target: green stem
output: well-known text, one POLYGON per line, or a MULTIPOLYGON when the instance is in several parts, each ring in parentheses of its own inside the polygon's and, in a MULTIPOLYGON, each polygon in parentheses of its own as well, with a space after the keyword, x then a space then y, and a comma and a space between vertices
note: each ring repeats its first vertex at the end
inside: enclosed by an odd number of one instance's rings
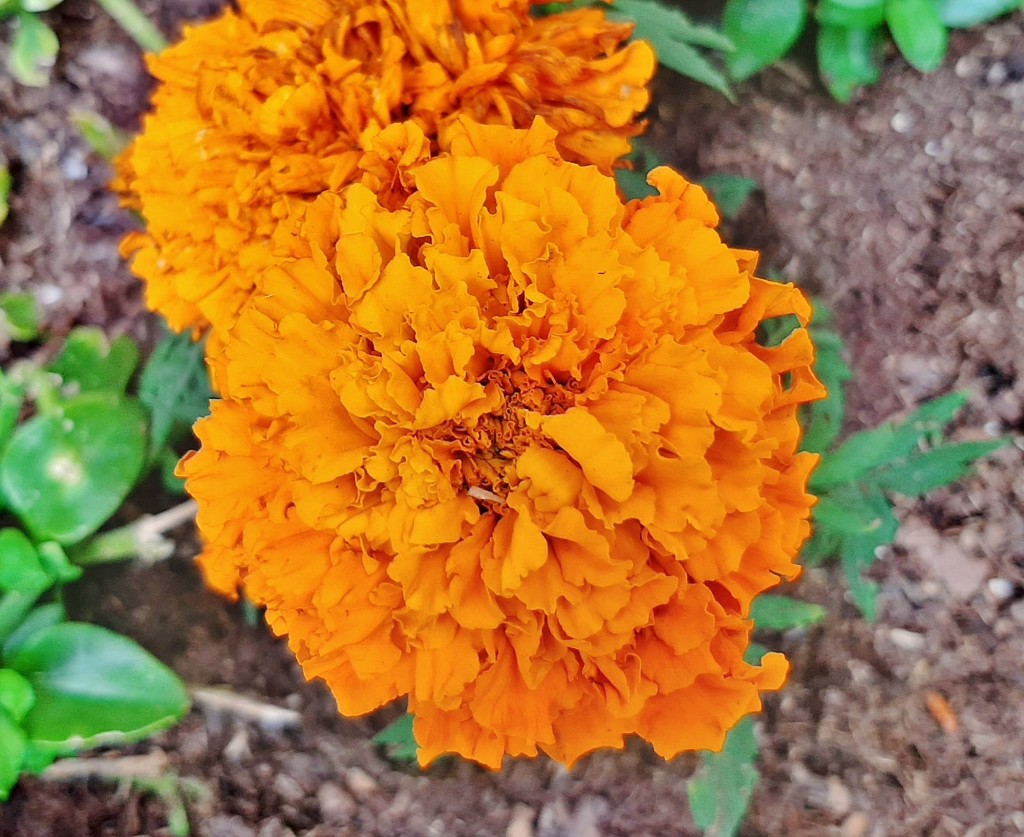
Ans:
POLYGON ((131 0, 97 0, 98 5, 106 11, 145 52, 158 53, 167 47, 168 43, 159 31, 131 0))
POLYGON ((72 562, 80 567, 116 562, 136 558, 148 563, 153 563, 170 557, 174 551, 174 542, 164 537, 166 532, 193 519, 196 512, 196 503, 189 501, 156 515, 143 517, 125 526, 101 534, 70 551, 69 556, 72 562))

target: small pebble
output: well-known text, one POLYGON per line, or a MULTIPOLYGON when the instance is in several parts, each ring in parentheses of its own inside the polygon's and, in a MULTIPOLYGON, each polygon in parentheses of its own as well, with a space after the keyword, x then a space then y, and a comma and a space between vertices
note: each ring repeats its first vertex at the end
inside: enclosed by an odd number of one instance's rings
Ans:
POLYGON ((1007 601, 1013 597, 1015 589, 1013 583, 1006 579, 997 577, 988 580, 987 585, 988 591, 996 602, 1001 603, 1007 601))
POLYGON ((513 809, 508 826, 505 833, 505 837, 534 837, 533 823, 536 816, 535 811, 531 808, 523 804, 517 804, 513 809))
POLYGON ((346 783, 351 791, 358 797, 364 797, 375 793, 378 789, 378 784, 376 780, 362 769, 357 767, 351 767, 346 774, 346 783))
POLYGON ((869 823, 867 815, 862 812, 853 812, 843 823, 841 829, 842 837, 863 837, 867 834, 869 823))
POLYGON ((341 787, 336 784, 328 782, 321 785, 317 791, 317 798, 320 809, 321 815, 326 823, 339 824, 347 821, 356 810, 356 802, 341 787))
POLYGON ((294 778, 287 774, 281 773, 275 777, 273 785, 275 792, 288 802, 296 803, 305 797, 305 793, 302 787, 294 778))
POLYGON ((852 806, 852 796, 848 788, 836 776, 830 776, 827 781, 827 803, 830 809, 838 816, 842 817, 849 813, 852 806))
POLYGON ((900 134, 906 134, 913 128, 914 124, 913 116, 903 111, 899 111, 892 117, 891 126, 894 131, 900 134))
POLYGON ((900 628, 892 628, 889 633, 890 638, 894 645, 903 650, 908 651, 919 651, 924 647, 926 641, 924 635, 900 628))

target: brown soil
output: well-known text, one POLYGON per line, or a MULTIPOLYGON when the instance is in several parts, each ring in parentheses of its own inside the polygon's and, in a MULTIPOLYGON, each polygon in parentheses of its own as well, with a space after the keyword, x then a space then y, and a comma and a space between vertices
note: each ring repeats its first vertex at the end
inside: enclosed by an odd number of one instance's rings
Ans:
MULTIPOLYGON (((652 137, 663 157, 693 176, 721 170, 751 175, 764 187, 728 232, 733 243, 762 249, 766 265, 802 282, 835 307, 857 376, 851 392, 851 429, 902 413, 922 400, 957 388, 971 393, 955 435, 964 439, 1009 433, 1015 441, 958 486, 901 508, 905 528, 875 574, 882 585, 881 617, 870 625, 845 600, 835 571, 811 570, 799 584, 799 596, 828 605, 825 625, 775 639, 794 661, 794 678, 759 719, 763 774, 744 836, 995 837, 1024 833, 1024 488, 1020 439, 1024 417, 1024 14, 979 32, 957 34, 944 69, 923 78, 892 56, 882 84, 845 109, 831 103, 799 65, 787 65, 744 87, 739 108, 672 76, 661 78, 652 137), (956 732, 944 733, 926 707, 929 692, 945 696, 959 720, 956 732)), ((453 760, 424 773, 388 762, 369 738, 401 711, 395 707, 363 720, 341 720, 324 689, 304 683, 287 651, 234 607, 204 592, 189 559, 196 545, 184 534, 179 557, 159 567, 95 570, 73 593, 77 615, 130 633, 194 684, 212 685, 302 712, 298 730, 271 733, 234 718, 196 709, 180 726, 132 752, 165 751, 176 774, 199 781, 202 792, 189 808, 194 833, 208 837, 311 835, 489 835, 569 837, 693 834, 684 787, 693 759, 662 763, 644 745, 592 757, 570 773, 544 760, 509 763, 496 775, 453 760)), ((32 290, 55 332, 83 322, 144 337, 153 331, 135 284, 115 255, 118 238, 132 222, 103 188, 110 171, 88 151, 66 119, 71 108, 94 109, 124 128, 136 125, 147 93, 136 49, 86 0, 68 0, 48 16, 64 43, 53 83, 42 91, 26 90, 0 74, 0 150, 16 174, 11 219, 0 231, 0 288, 32 290)), ((3 837, 168 834, 166 807, 151 795, 94 781, 56 783, 27 778, 0 812, 3 837)), ((217 0, 155 0, 144 5, 170 34, 186 18, 208 13, 217 0)))

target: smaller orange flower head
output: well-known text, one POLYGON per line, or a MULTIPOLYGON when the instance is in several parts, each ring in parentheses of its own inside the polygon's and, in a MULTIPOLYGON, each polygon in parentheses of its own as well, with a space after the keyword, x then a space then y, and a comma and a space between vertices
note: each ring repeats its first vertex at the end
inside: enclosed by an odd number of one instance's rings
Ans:
POLYGON ((621 747, 625 735, 640 734, 666 758, 688 749, 717 748, 738 718, 760 708, 759 691, 780 687, 788 666, 772 653, 757 668, 744 662, 752 598, 799 571, 793 560, 808 532, 806 480, 816 457, 798 453, 798 406, 821 395, 807 332, 800 328, 777 348, 758 344, 758 328, 767 318, 810 313, 799 290, 753 277, 756 254, 727 248, 714 230, 719 216, 703 191, 666 168, 650 175, 660 195, 623 205, 611 176, 564 160, 549 126, 539 120, 527 131, 461 122, 452 130, 450 151, 401 171, 413 190, 399 208, 388 208, 362 183, 304 207, 290 258, 268 271, 215 358, 224 398, 197 430, 203 448, 181 464, 208 545, 201 561, 211 585, 231 594, 239 580, 294 650, 307 676, 325 679, 345 714, 361 714, 407 694, 424 763, 449 750, 496 768, 505 754, 533 756, 540 750, 568 764, 597 747, 621 747))
POLYGON ((630 148, 630 139, 643 129, 634 117, 646 107, 655 57, 646 43, 625 44, 632 27, 610 22, 599 9, 572 11, 533 20, 525 0, 241 0, 238 11, 186 30, 182 42, 147 61, 159 84, 141 134, 120 160, 116 188, 145 218, 149 228, 126 239, 122 252, 134 255, 133 269, 147 284, 147 303, 178 330, 228 326, 253 290, 253 278, 266 264, 265 243, 291 205, 353 181, 365 139, 394 121, 412 119, 434 143, 461 114, 482 122, 526 126, 539 114, 559 131, 558 145, 567 158, 609 170, 630 148))

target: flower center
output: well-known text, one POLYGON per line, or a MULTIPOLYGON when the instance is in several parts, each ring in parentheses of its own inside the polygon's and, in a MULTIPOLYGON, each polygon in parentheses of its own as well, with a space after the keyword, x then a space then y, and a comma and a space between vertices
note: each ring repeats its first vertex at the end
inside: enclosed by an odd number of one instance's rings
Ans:
POLYGON ((449 473, 456 490, 471 495, 484 510, 492 510, 503 505, 511 487, 510 478, 516 459, 531 446, 538 445, 550 449, 556 447, 545 435, 529 426, 527 416, 531 414, 545 416, 561 414, 574 405, 579 388, 574 380, 566 384, 555 381, 540 383, 530 378, 521 370, 495 370, 486 374, 481 382, 486 386, 497 388, 502 396, 500 409, 481 416, 474 423, 468 424, 453 420, 434 427, 424 435, 449 450, 455 462, 449 473))

